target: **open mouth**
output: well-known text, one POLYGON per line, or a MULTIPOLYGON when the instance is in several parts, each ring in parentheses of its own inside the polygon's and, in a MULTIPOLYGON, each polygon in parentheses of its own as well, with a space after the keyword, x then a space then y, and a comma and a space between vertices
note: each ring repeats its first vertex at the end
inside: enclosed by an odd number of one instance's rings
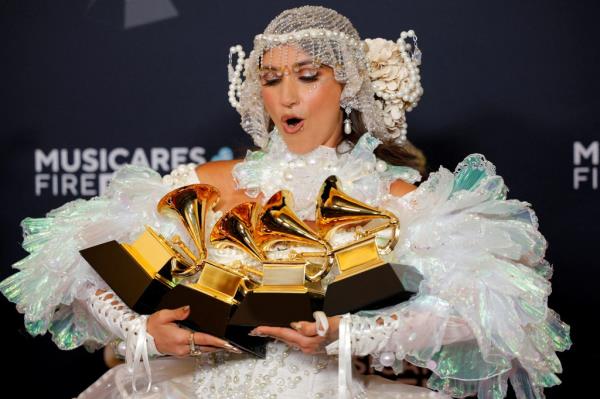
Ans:
POLYGON ((298 131, 303 127, 304 121, 302 118, 294 117, 290 117, 284 120, 284 130, 288 133, 294 133, 298 131))
POLYGON ((286 123, 290 126, 294 126, 302 121, 302 119, 298 118, 291 118, 286 121, 286 123))

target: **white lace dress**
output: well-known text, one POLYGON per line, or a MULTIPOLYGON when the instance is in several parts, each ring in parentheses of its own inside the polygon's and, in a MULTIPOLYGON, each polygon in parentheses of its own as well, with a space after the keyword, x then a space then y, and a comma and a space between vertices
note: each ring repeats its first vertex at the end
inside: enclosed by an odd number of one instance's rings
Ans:
MULTIPOLYGON (((266 360, 226 353, 183 359, 165 357, 151 360, 152 391, 145 393, 131 393, 131 374, 125 365, 113 368, 82 394, 80 398, 146 397, 167 398, 312 398, 347 397, 408 398, 444 396, 429 390, 386 381, 377 377, 365 378, 351 374, 351 356, 372 354, 376 368, 390 366, 399 372, 402 359, 433 371, 429 387, 456 397, 476 395, 482 398, 504 398, 509 380, 519 398, 543 398, 543 388, 557 384, 561 365, 555 353, 570 347, 569 329, 547 306, 551 266, 544 258, 547 243, 539 232, 535 214, 528 203, 506 198, 507 189, 491 163, 478 154, 468 155, 453 173, 442 167, 415 190, 398 199, 389 195, 389 185, 398 178, 414 184, 421 176, 410 168, 386 165, 372 154, 379 142, 367 133, 352 150, 340 155, 334 149, 321 147, 302 157, 288 152, 279 136, 273 135, 266 151, 251 152, 232 172, 239 186, 252 197, 263 193, 265 198, 284 187, 294 193, 296 213, 308 220, 313 218, 315 196, 324 178, 335 173, 349 194, 364 201, 393 211, 400 220, 401 241, 386 260, 413 267, 421 279, 413 283, 416 294, 409 301, 384 309, 344 316, 340 325, 340 339, 327 347, 328 354, 306 355, 279 342, 269 343, 266 360)), ((155 205, 164 194, 180 185, 198 182, 192 167, 184 167, 163 178, 148 168, 128 166, 118 171, 104 197, 73 201, 39 219, 26 218, 22 223, 25 233, 24 248, 31 254, 13 266, 20 271, 0 283, 0 290, 25 316, 26 327, 33 336, 50 331, 58 347, 68 349, 83 345, 94 350, 114 339, 83 306, 87 297, 106 285, 79 254, 78 250, 114 239, 131 243, 147 224, 152 226, 166 236, 182 232, 179 225, 156 214, 155 205)), ((224 263, 245 256, 235 250, 209 249, 209 256, 224 263)), ((220 216, 219 212, 211 214, 210 224, 220 216)))

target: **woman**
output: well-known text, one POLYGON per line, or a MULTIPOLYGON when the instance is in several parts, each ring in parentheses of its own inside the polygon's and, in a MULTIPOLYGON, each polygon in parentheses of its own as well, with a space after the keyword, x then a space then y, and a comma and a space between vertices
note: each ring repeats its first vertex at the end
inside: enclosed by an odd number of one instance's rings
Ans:
MULTIPOLYGON (((443 396, 423 389, 352 376, 351 355, 372 355, 376 369, 387 365, 398 371, 403 359, 433 371, 429 386, 450 396, 504 397, 509 379, 518 398, 542 397, 544 387, 559 383, 555 373, 562 371, 555 352, 569 348, 569 329, 548 307, 550 265, 543 259, 547 243, 537 229, 537 218, 526 202, 505 199, 507 189, 491 164, 478 154, 469 155, 452 173, 442 167, 416 188, 423 157, 406 139, 404 112, 415 107, 422 93, 418 73, 420 57, 413 31, 403 32, 397 44, 379 39, 362 42, 349 20, 332 10, 310 6, 284 11, 256 39, 248 60, 239 46, 230 49, 230 102, 242 116, 242 126, 264 150, 249 153, 245 160, 182 167, 162 179, 149 169, 127 166, 117 173, 106 195, 89 201, 76 201, 51 212, 46 219, 26 219, 24 246, 31 255, 15 265, 21 271, 0 283, 1 290, 24 313, 29 331, 35 335, 50 330, 60 348, 97 347, 118 338, 124 341, 116 348, 126 356, 128 365, 112 369, 80 397, 121 397, 138 390, 139 397, 385 397, 443 396), (268 347, 266 360, 256 360, 215 337, 181 328, 175 323, 189 316, 189 307, 163 311, 146 316, 130 312, 81 258, 77 250, 113 239, 130 243, 147 223, 169 237, 180 227, 156 214, 155 204, 165 193, 181 185, 200 182, 217 186, 222 199, 215 212, 210 214, 209 229, 223 213, 241 202, 265 199, 284 187, 294 195, 296 213, 309 222, 314 221, 314 202, 321 183, 334 173, 351 196, 394 212, 401 223, 400 242, 389 256, 390 262, 412 266, 422 279, 412 285, 417 294, 408 301, 377 311, 331 316, 325 322, 297 321, 288 328, 260 326, 250 333, 276 338, 268 347), (237 53, 237 65, 233 67, 231 57, 237 53), (413 38, 414 48, 403 39, 413 38)), ((237 251, 209 248, 209 258, 231 265, 245 256, 237 251)), ((333 238, 343 240, 356 233, 349 228, 333 238)))

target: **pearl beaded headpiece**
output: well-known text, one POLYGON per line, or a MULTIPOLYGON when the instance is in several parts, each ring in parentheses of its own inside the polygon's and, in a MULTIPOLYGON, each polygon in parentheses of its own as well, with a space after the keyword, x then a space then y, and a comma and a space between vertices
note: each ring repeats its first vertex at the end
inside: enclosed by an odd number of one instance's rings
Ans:
MULTIPOLYGON (((385 142, 392 140, 399 144, 406 142, 406 127, 405 112, 410 111, 416 106, 423 92, 419 77, 420 52, 417 46, 417 39, 413 31, 402 32, 397 42, 378 38, 361 40, 356 30, 347 18, 333 10, 318 6, 305 6, 283 11, 267 26, 263 34, 255 36, 253 49, 247 59, 241 45, 231 47, 229 55, 229 102, 240 113, 242 128, 253 137, 254 143, 261 147, 267 144, 269 117, 262 103, 259 70, 264 52, 282 45, 292 46, 311 56, 314 62, 332 67, 336 80, 344 84, 339 107, 360 111, 366 129, 385 142), (405 38, 413 38, 413 45, 406 43, 405 38), (237 64, 233 67, 233 57, 237 53, 237 64)), ((287 52, 283 51, 283 56, 287 62, 287 52)))

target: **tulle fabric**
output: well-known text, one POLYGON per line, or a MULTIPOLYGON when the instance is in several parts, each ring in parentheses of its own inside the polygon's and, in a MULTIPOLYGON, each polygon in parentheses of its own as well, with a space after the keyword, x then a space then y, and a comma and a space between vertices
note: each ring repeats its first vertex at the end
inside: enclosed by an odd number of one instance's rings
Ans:
POLYGON ((24 314, 26 329, 33 335, 40 335, 50 331, 54 342, 62 349, 72 349, 85 344, 90 351, 106 344, 113 338, 87 311, 84 302, 98 288, 107 288, 106 284, 80 255, 79 250, 112 240, 131 242, 141 233, 145 225, 149 225, 169 236, 180 229, 177 225, 157 214, 156 205, 162 196, 172 188, 164 183, 159 174, 148 168, 137 166, 126 166, 118 171, 104 195, 88 200, 79 199, 68 203, 50 212, 43 218, 26 218, 22 223, 24 238, 23 247, 30 254, 12 266, 20 271, 0 282, 0 291, 11 301, 15 303, 18 311, 24 314))
MULTIPOLYGON (((379 205, 392 210, 400 219, 401 239, 388 261, 412 267, 422 280, 414 282, 417 293, 410 301, 374 312, 364 312, 352 316, 349 338, 351 353, 370 353, 382 367, 381 360, 391 353, 398 360, 394 365, 397 371, 400 358, 434 371, 428 386, 456 397, 478 394, 482 399, 504 397, 509 379, 519 398, 542 398, 544 387, 557 384, 561 365, 555 353, 570 347, 569 329, 547 305, 550 288, 551 265, 544 259, 547 243, 538 230, 537 218, 527 202, 506 199, 507 188, 490 163, 479 154, 466 157, 453 174, 443 167, 412 192, 399 199, 377 194, 379 205), (367 347, 360 343, 361 336, 376 342, 367 347)), ((115 239, 122 242, 132 242, 146 225, 151 225, 167 237, 175 233, 186 236, 177 224, 157 215, 155 206, 159 199, 173 188, 151 169, 129 166, 118 171, 106 194, 88 201, 73 201, 39 219, 26 219, 23 223, 25 236, 24 247, 30 255, 14 265, 20 271, 0 283, 0 291, 24 313, 28 331, 34 335, 50 331, 56 344, 63 350, 85 345, 90 349, 106 344, 112 338, 86 310, 82 303, 93 291, 106 285, 78 253, 80 249, 115 239)), ((153 360, 153 380, 158 388, 177 397, 197 396, 202 375, 221 390, 232 383, 220 376, 231 375, 235 363, 223 363, 217 376, 214 368, 194 368, 190 360, 170 359, 153 360)), ((383 172, 373 173, 373 150, 377 144, 367 137, 345 160, 351 166, 332 158, 336 165, 346 169, 350 181, 367 182, 376 194, 393 180, 383 172), (360 173, 355 171, 362 161, 371 165, 360 173)), ((127 369, 121 366, 108 372, 86 397, 109 398, 132 386, 119 382, 132 379, 127 369)), ((260 169, 264 167, 263 159, 287 161, 285 152, 272 159, 264 154, 248 160, 247 188, 263 189, 266 180, 260 169)), ((401 383, 386 387, 377 382, 365 385, 361 377, 353 376, 354 380, 366 396, 380 388, 391 397, 410 398, 401 383)), ((291 187, 298 198, 318 189, 322 181, 308 175, 316 168, 307 167, 302 185, 291 187)), ((338 391, 338 367, 332 365, 322 386, 338 391)), ((264 375, 265 367, 252 358, 240 359, 237 367, 251 368, 264 375)), ((321 382, 303 382, 300 391, 319 390, 321 382)), ((310 358, 295 352, 291 357, 303 365, 310 358)), ((277 180, 275 189, 286 188, 286 182, 277 180)), ((279 394, 274 379, 271 393, 279 394)), ((297 212, 307 209, 301 200, 297 212)), ((301 370, 311 373, 313 364, 301 370)), ((360 187, 352 195, 362 196, 360 187)))
MULTIPOLYGON (((415 190, 400 198, 391 199, 385 206, 395 212, 400 221, 401 233, 400 243, 389 257, 390 262, 413 266, 422 276, 418 292, 410 301, 375 312, 363 312, 349 318, 352 350, 354 354, 371 354, 389 364, 390 355, 396 358, 395 367, 404 359, 433 371, 429 386, 458 398, 476 394, 480 398, 504 398, 509 379, 518 398, 543 398, 543 388, 561 383, 555 375, 563 370, 555 352, 570 348, 569 328, 547 305, 552 267, 544 258, 547 242, 538 230, 538 221, 529 203, 506 198, 507 188, 492 164, 479 154, 470 154, 452 173, 443 167, 415 190)), ((336 352, 339 348, 334 344, 331 351, 336 352)))

